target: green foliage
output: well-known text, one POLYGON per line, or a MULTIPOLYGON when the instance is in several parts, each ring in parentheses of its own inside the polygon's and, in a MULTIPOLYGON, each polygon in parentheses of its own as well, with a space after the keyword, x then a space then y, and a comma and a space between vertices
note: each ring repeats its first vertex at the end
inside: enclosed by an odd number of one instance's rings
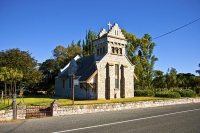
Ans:
POLYGON ((200 95, 200 87, 196 87, 195 90, 196 94, 200 95))
POLYGON ((181 96, 178 92, 164 91, 160 91, 162 92, 157 92, 155 93, 155 97, 160 97, 173 98, 180 98, 181 96))
MULTIPOLYGON (((22 73, 23 75, 22 81, 24 85, 30 87, 38 83, 40 80, 42 76, 42 74, 41 72, 37 70, 37 62, 31 55, 28 51, 22 51, 17 48, 17 49, 12 48, 14 49, 9 49, 5 51, 1 51, 0 54, 0 67, 6 67, 10 69, 13 69, 13 72, 12 72, 14 75, 19 72, 22 73), (16 72, 17 70, 18 72, 16 72)), ((15 79, 14 81, 16 81, 15 79)))
MULTIPOLYGON (((67 50, 64 46, 58 45, 60 46, 56 46, 56 47, 53 51, 53 56, 57 64, 58 68, 62 68, 66 65, 67 55, 67 50)), ((48 60, 44 61, 47 62, 47 61, 48 60)))
POLYGON ((168 89, 173 88, 178 86, 177 81, 177 73, 176 69, 172 67, 169 71, 169 68, 165 76, 165 81, 167 85, 167 87, 168 89))
MULTIPOLYGON (((195 71, 197 72, 195 73, 198 73, 200 77, 200 69, 195 71)), ((200 68, 200 63, 198 65, 200 68)))
POLYGON ((151 90, 147 89, 143 90, 135 90, 134 92, 134 96, 143 96, 148 97, 152 97, 156 94, 151 90))
POLYGON ((90 30, 86 31, 86 33, 85 41, 83 41, 82 47, 83 53, 85 56, 92 55, 94 52, 93 40, 96 38, 96 33, 93 31, 90 30))
POLYGON ((178 86, 184 88, 193 88, 193 90, 196 86, 200 85, 200 78, 195 76, 194 74, 188 73, 179 73, 178 75, 177 73, 177 78, 178 86))
POLYGON ((196 96, 196 92, 190 89, 185 89, 177 91, 181 96, 182 97, 195 97, 196 96))
POLYGON ((136 36, 130 33, 128 33, 124 30, 122 30, 123 33, 125 37, 128 41, 127 50, 127 55, 130 61, 135 65, 135 69, 134 72, 138 79, 136 80, 135 81, 135 88, 138 89, 143 89, 150 88, 152 87, 152 83, 151 83, 153 78, 154 66, 155 62, 159 59, 153 55, 154 46, 155 48, 156 45, 152 40, 151 36, 147 34, 143 34, 145 35, 141 38, 136 38, 136 36))
POLYGON ((58 75, 59 71, 58 66, 57 68, 57 63, 56 61, 52 59, 49 59, 47 60, 41 64, 40 65, 39 70, 43 73, 43 77, 40 83, 39 84, 38 89, 39 87, 39 90, 47 91, 48 95, 49 94, 49 90, 52 90, 52 87, 54 90, 55 78, 58 75))
POLYGON ((154 77, 152 81, 152 84, 154 88, 160 88, 161 89, 166 88, 166 85, 164 75, 162 71, 158 70, 154 70, 154 77))
MULTIPOLYGON (((53 56, 56 62, 54 64, 56 65, 57 63, 57 68, 61 68, 65 67, 66 64, 73 58, 77 55, 80 55, 82 52, 81 47, 78 45, 74 44, 73 40, 71 44, 72 45, 67 46, 69 47, 60 46, 62 45, 56 46, 56 47, 53 51, 53 56)), ((80 43, 79 41, 78 43, 80 43)))

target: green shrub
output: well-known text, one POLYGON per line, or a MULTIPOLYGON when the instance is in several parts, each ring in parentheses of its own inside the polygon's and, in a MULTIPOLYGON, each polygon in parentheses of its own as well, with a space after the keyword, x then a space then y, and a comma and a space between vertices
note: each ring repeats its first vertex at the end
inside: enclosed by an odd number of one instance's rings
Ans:
POLYGON ((173 98, 179 98, 182 96, 177 92, 166 91, 162 91, 160 92, 156 92, 155 97, 160 97, 173 98))
POLYGON ((135 90, 134 93, 135 96, 143 96, 148 97, 155 96, 155 94, 152 90, 146 89, 144 90, 135 90))
POLYGON ((186 90, 181 90, 177 91, 181 96, 182 97, 195 97, 196 96, 196 92, 190 89, 184 89, 186 90))
POLYGON ((197 87, 195 88, 196 94, 200 95, 200 87, 197 87))

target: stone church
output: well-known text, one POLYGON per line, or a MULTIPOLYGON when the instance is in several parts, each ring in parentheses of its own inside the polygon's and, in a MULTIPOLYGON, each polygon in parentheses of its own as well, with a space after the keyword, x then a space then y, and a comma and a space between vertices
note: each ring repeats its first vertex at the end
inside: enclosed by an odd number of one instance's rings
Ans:
POLYGON ((94 54, 90 56, 85 56, 83 57, 78 55, 74 58, 63 68, 59 74, 55 79, 55 95, 70 98, 72 98, 72 86, 74 82, 74 99, 106 99, 123 98, 127 98, 134 97, 134 65, 131 63, 126 55, 126 47, 127 41, 124 36, 119 27, 116 23, 112 26, 109 22, 108 27, 109 25, 108 32, 104 29, 101 30, 97 37, 93 42, 94 48, 94 54), (75 79, 73 80, 71 75, 75 75, 75 79))

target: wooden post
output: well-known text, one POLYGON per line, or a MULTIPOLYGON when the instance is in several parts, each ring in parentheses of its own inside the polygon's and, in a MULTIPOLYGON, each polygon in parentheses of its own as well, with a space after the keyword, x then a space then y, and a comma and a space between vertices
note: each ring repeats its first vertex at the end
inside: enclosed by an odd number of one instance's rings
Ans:
POLYGON ((14 93, 13 96, 13 104, 12 102, 13 106, 12 104, 13 108, 13 120, 16 120, 17 119, 17 115, 16 104, 16 93, 14 93))
POLYGON ((74 75, 72 75, 71 79, 72 77, 72 105, 74 105, 74 75))
POLYGON ((3 101, 3 90, 1 96, 1 101, 3 101))

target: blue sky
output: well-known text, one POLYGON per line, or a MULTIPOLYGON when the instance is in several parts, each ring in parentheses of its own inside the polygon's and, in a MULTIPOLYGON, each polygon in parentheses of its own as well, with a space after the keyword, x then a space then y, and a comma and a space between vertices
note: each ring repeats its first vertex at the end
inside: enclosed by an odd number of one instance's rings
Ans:
MULTIPOLYGON (((99 1, 91 0, 53 0, 0 0, 0 50, 4 50, 12 48, 18 48, 21 50, 29 51, 38 62, 42 62, 52 57, 52 51, 56 46, 61 45, 67 47, 73 40, 76 42, 80 39, 85 39, 86 30, 90 29, 98 33, 103 28, 109 29, 107 25, 108 21, 112 23, 118 23, 121 29, 125 29, 129 32, 134 34, 139 38, 143 36, 146 32, 154 38, 173 30, 197 19, 200 18, 200 0, 108 0, 103 0, 99 1)), ((160 60, 155 63, 155 69, 166 72, 168 68, 174 67, 180 73, 191 73, 196 75, 195 70, 199 69, 198 65, 200 62, 200 45, 199 41, 200 37, 200 20, 192 24, 177 31, 157 39, 153 40, 157 45, 154 51, 154 55, 160 60)))

